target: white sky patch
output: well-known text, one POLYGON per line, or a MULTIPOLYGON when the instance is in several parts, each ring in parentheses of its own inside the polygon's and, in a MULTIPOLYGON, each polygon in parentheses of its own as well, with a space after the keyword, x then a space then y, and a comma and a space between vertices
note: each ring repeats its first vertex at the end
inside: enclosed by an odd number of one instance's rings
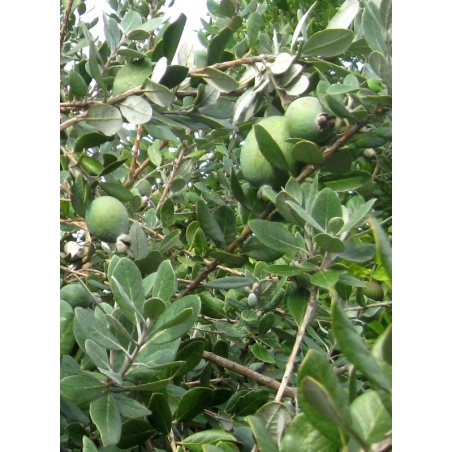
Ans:
MULTIPOLYGON (((183 34, 179 46, 187 42, 192 42, 196 51, 203 48, 198 39, 197 32, 202 26, 200 19, 202 17, 207 21, 207 11, 206 0, 175 0, 174 5, 168 9, 164 17, 172 22, 176 20, 182 12, 187 16, 187 21, 185 25, 183 34)), ((105 12, 108 14, 113 12, 113 11, 106 0, 85 0, 86 12, 83 16, 84 22, 91 22, 95 17, 99 17, 99 21, 91 31, 94 37, 99 36, 102 40, 104 36, 103 29, 104 24, 102 18, 102 13, 105 12)))

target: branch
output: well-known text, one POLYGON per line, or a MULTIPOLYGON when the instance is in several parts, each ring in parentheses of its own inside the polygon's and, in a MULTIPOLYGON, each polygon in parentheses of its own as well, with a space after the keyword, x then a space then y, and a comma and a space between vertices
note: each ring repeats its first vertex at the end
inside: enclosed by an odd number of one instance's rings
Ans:
MULTIPOLYGON (((204 359, 208 360, 237 373, 241 375, 249 378, 261 384, 276 390, 280 389, 280 384, 278 381, 254 371, 242 365, 222 357, 214 354, 210 352, 204 351, 203 356, 204 359)), ((286 387, 284 391, 284 395, 292 398, 296 398, 296 388, 286 387)))
POLYGON ((369 304, 363 307, 364 306, 359 306, 355 307, 345 308, 344 311, 360 311, 365 310, 371 308, 378 307, 391 306, 392 304, 392 300, 390 301, 381 302, 377 303, 369 304))
POLYGON ((65 10, 63 19, 63 23, 60 30, 60 51, 61 51, 66 33, 70 15, 72 10, 73 0, 69 0, 65 10))
POLYGON ((317 295, 318 287, 313 285, 310 289, 310 296, 308 305, 302 323, 298 329, 293 348, 289 357, 281 383, 280 387, 276 396, 275 401, 280 402, 285 395, 285 391, 289 380, 292 375, 295 365, 295 361, 298 355, 300 347, 306 331, 307 327, 312 320, 314 318, 317 306, 317 295))

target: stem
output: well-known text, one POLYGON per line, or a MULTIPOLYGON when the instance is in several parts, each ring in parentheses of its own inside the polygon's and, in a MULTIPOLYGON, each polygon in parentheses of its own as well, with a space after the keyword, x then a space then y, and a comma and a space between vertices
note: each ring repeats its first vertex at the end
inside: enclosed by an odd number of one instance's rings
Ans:
POLYGON ((275 399, 275 401, 280 402, 285 395, 285 391, 289 380, 292 375, 295 364, 295 361, 298 355, 300 347, 306 331, 307 327, 312 320, 314 318, 317 306, 317 296, 318 286, 311 286, 309 302, 302 323, 298 329, 294 345, 290 356, 289 357, 281 384, 275 399))
POLYGON ((67 28, 72 8, 73 2, 73 0, 69 0, 65 10, 63 19, 63 23, 60 30, 60 51, 61 51, 66 33, 67 33, 67 28))

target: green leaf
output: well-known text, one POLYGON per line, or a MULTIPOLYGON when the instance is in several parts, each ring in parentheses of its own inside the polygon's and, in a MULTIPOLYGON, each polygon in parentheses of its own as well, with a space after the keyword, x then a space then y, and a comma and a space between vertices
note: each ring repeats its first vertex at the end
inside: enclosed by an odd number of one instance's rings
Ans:
POLYGON ((230 177, 231 189, 234 195, 238 202, 251 212, 253 211, 253 209, 252 205, 248 200, 241 186, 239 181, 233 168, 231 167, 230 173, 230 177))
POLYGON ((141 60, 133 61, 123 66, 117 73, 113 83, 113 95, 115 96, 134 88, 141 87, 145 81, 151 74, 153 67, 150 58, 146 58, 141 60))
POLYGON ((175 292, 176 288, 176 278, 170 260, 164 260, 159 266, 156 278, 152 291, 153 298, 154 297, 160 298, 167 303, 175 292))
POLYGON ((255 48, 257 41, 259 33, 262 27, 262 23, 263 19, 262 14, 258 11, 254 11, 249 16, 246 24, 247 36, 248 43, 251 49, 255 48))
POLYGON ((320 247, 326 251, 333 253, 340 253, 345 251, 345 244, 338 238, 325 233, 320 233, 315 236, 315 241, 320 247))
POLYGON ((75 308, 75 315, 79 325, 87 337, 98 343, 100 345, 110 350, 123 350, 117 339, 103 323, 96 318, 92 310, 79 307, 75 308))
POLYGON ((197 203, 197 213, 199 223, 205 234, 217 242, 224 243, 225 239, 219 225, 211 211, 208 206, 209 205, 200 199, 197 203))
POLYGON ((148 245, 146 236, 142 227, 139 222, 135 221, 132 224, 129 230, 129 235, 131 238, 131 244, 130 249, 135 259, 141 259, 147 256, 147 249, 148 245))
POLYGON ((326 289, 333 288, 338 281, 339 277, 339 273, 335 270, 322 270, 312 275, 310 280, 312 284, 326 289))
POLYGON ((249 424, 257 444, 260 452, 279 452, 278 448, 266 428, 264 424, 259 417, 251 415, 246 418, 249 424))
POLYGON ((209 66, 223 61, 223 53, 228 43, 231 39, 233 35, 232 29, 228 27, 224 27, 217 35, 213 37, 208 46, 207 51, 207 63, 209 66))
POLYGON ((374 203, 375 203, 376 199, 371 199, 354 211, 353 213, 346 223, 342 226, 338 232, 338 235, 348 231, 362 223, 366 217, 371 211, 374 203))
POLYGON ((142 97, 138 96, 129 96, 123 101, 118 105, 122 114, 129 123, 136 124, 143 124, 149 122, 152 117, 152 107, 142 97))
POLYGON ((153 344, 163 344, 174 340, 186 334, 197 320, 201 307, 201 302, 198 296, 194 295, 190 295, 177 300, 167 308, 163 314, 159 316, 157 320, 152 327, 150 332, 152 335, 149 342, 153 344), (188 308, 192 308, 192 315, 182 323, 160 331, 159 330, 162 325, 166 325, 171 319, 173 319, 183 311, 188 308), (152 334, 154 331, 158 331, 156 334, 152 334))
POLYGON ((262 406, 255 414, 263 422, 275 443, 279 446, 281 442, 282 435, 289 425, 291 423, 292 417, 287 407, 282 403, 273 401, 262 406))
POLYGON ((367 43, 372 50, 380 52, 384 55, 388 54, 384 38, 383 25, 382 26, 380 15, 377 6, 371 1, 366 1, 361 21, 364 37, 367 43))
POLYGON ((149 38, 151 32, 157 29, 163 23, 165 19, 162 17, 158 17, 145 22, 140 26, 128 32, 128 38, 136 40, 144 40, 149 38))
POLYGON ((84 452, 98 452, 98 449, 88 436, 83 436, 82 443, 84 452))
POLYGON ((121 26, 125 33, 128 34, 128 32, 137 28, 139 28, 142 24, 142 19, 140 14, 136 11, 127 11, 124 15, 121 21, 121 26))
POLYGON ((197 75, 205 79, 205 81, 219 91, 222 92, 228 93, 235 90, 239 88, 239 84, 235 79, 228 75, 216 69, 207 67, 208 68, 203 68, 202 73, 197 75))
POLYGON ((214 398, 213 389, 199 387, 188 390, 180 400, 175 413, 175 421, 186 421, 192 419, 204 409, 211 405, 214 398))
POLYGON ((387 60, 381 52, 373 51, 369 56, 369 64, 373 70, 382 80, 387 86, 390 90, 392 87, 392 71, 390 66, 387 60))
POLYGON ((314 142, 303 140, 296 143, 292 149, 292 156, 295 160, 304 162, 308 164, 318 165, 324 163, 325 159, 322 154, 322 152, 314 142))
POLYGON ((94 176, 98 176, 103 172, 104 168, 102 164, 97 160, 94 158, 84 155, 80 160, 80 165, 89 175, 94 176))
POLYGON ((290 277, 299 275, 306 272, 306 268, 302 265, 298 266, 292 265, 267 265, 264 269, 264 271, 270 273, 274 275, 290 277))
POLYGON ((101 89, 106 90, 106 86, 101 73, 100 67, 98 63, 98 60, 102 61, 98 51, 92 39, 90 39, 89 46, 90 50, 89 55, 88 65, 90 74, 96 81, 98 85, 101 89))
POLYGON ((229 265, 231 265, 237 267, 241 267, 245 262, 244 258, 243 257, 232 254, 222 251, 209 251, 208 256, 218 260, 229 265))
POLYGON ((297 324, 299 328, 303 321, 306 311, 307 306, 309 301, 310 294, 308 290, 304 288, 300 287, 290 293, 287 302, 287 306, 290 313, 297 324))
POLYGON ((152 412, 148 409, 141 403, 134 399, 118 393, 114 393, 113 396, 119 409, 121 416, 128 418, 137 418, 150 415, 152 412))
POLYGON ((129 259, 125 257, 119 260, 112 273, 111 288, 116 301, 127 318, 133 322, 135 322, 135 312, 142 313, 145 299, 142 281, 141 274, 137 266, 129 259), (131 309, 118 286, 121 286, 122 289, 133 304, 136 309, 131 309))
POLYGON ((334 452, 338 449, 311 424, 307 418, 306 413, 302 413, 295 416, 285 432, 280 445, 280 452, 292 452, 296 450, 314 452, 334 452))
POLYGON ((182 440, 181 443, 184 447, 193 452, 202 452, 202 444, 212 444, 214 445, 221 441, 229 443, 237 443, 237 439, 231 434, 223 430, 211 429, 209 430, 201 431, 193 434, 182 440))
POLYGON ((96 366, 103 369, 111 370, 109 359, 106 348, 101 346, 95 342, 88 338, 85 343, 85 348, 87 353, 90 357, 96 366))
POLYGON ((370 218, 369 223, 371 227, 373 232, 378 253, 378 255, 385 270, 386 270, 390 277, 392 277, 392 251, 391 246, 382 227, 375 218, 370 218))
POLYGON ((270 363, 274 363, 275 362, 275 358, 273 354, 259 343, 256 343, 251 346, 251 351, 256 358, 262 361, 270 363))
POLYGON ((162 107, 168 106, 174 101, 176 97, 174 93, 169 89, 167 87, 149 79, 146 79, 144 83, 143 89, 146 90, 144 94, 150 101, 162 107))
POLYGON ((166 398, 163 394, 157 393, 153 393, 151 399, 149 403, 149 407, 153 413, 147 417, 151 425, 158 431, 167 435, 171 432, 172 414, 166 398))
MULTIPOLYGON (((324 230, 322 226, 306 211, 300 206, 296 203, 289 199, 285 201, 285 203, 291 210, 291 211, 295 211, 295 213, 310 225, 316 229, 320 231, 324 232, 324 230)), ((295 223, 302 227, 303 225, 298 221, 295 223)), ((294 213, 293 212, 290 214, 294 215, 294 213)))
POLYGON ((249 226, 260 242, 272 249, 286 252, 297 251, 301 250, 294 235, 290 232, 287 229, 283 224, 259 219, 254 219, 249 221, 249 226))
POLYGON ((90 123, 99 130, 99 131, 108 136, 111 136, 117 133, 122 127, 123 121, 122 116, 119 110, 111 105, 103 104, 94 104, 89 107, 86 118, 86 121, 90 123))
POLYGON ((328 23, 326 29, 347 29, 353 21, 359 10, 360 4, 359 0, 345 0, 342 4, 337 12, 333 17, 328 23))
POLYGON ((360 187, 370 180, 373 176, 369 173, 364 171, 353 171, 349 173, 342 173, 338 175, 333 175, 323 176, 319 179, 319 183, 337 192, 342 192, 356 189, 360 187))
POLYGON ((342 258, 354 262, 366 262, 370 260, 374 256, 376 252, 376 246, 371 243, 345 243, 346 250, 338 255, 342 258))
POLYGON ((236 237, 237 231, 236 219, 234 210, 228 206, 221 206, 214 211, 214 217, 217 223, 220 228, 225 244, 227 245, 234 241, 236 237))
POLYGON ((107 394, 94 400, 90 405, 90 415, 92 420, 98 429, 102 439, 103 447, 117 445, 121 435, 121 420, 119 410, 112 393, 107 393, 107 394))
POLYGON ((85 81, 81 75, 74 71, 70 71, 68 78, 68 82, 71 88, 71 91, 76 95, 80 97, 83 97, 87 95, 88 91, 88 86, 85 81))
POLYGON ((67 418, 78 422, 87 425, 90 423, 90 419, 77 405, 67 398, 60 394, 60 413, 67 417, 67 418))
POLYGON ((284 155, 280 147, 274 140, 271 135, 262 125, 256 124, 254 128, 255 137, 260 151, 268 162, 272 165, 284 171, 289 172, 289 167, 284 155))
POLYGON ((257 389, 253 391, 240 391, 235 393, 229 400, 225 408, 225 412, 229 413, 235 416, 245 416, 251 414, 253 414, 268 401, 269 393, 268 389, 263 388, 261 389, 257 389))
POLYGON ((234 289, 253 285, 255 281, 254 279, 243 277, 223 277, 225 278, 220 278, 204 284, 205 287, 220 289, 234 289))
POLYGON ((115 450, 121 450, 125 449, 130 450, 131 447, 143 445, 142 444, 156 432, 147 421, 140 419, 128 419, 122 424, 121 431, 121 436, 119 441, 115 450))
POLYGON ((342 210, 340 201, 338 196, 333 190, 329 188, 325 188, 318 194, 313 206, 311 213, 312 216, 322 228, 322 231, 327 229, 330 220, 335 217, 342 217, 342 210))
POLYGON ((331 111, 337 116, 341 118, 349 118, 353 120, 356 120, 355 116, 347 109, 343 102, 342 96, 336 95, 332 95, 324 92, 322 99, 326 103, 326 107, 331 111))
POLYGON ((132 200, 134 196, 132 192, 128 189, 124 187, 121 183, 117 182, 99 182, 99 185, 107 194, 116 198, 122 202, 128 202, 132 200))
POLYGON ((354 420, 354 424, 367 444, 372 444, 381 441, 387 432, 391 431, 392 425, 392 420, 390 415, 386 410, 377 392, 371 390, 363 393, 353 401, 350 408, 354 420))
POLYGON ((60 382, 60 393, 76 404, 81 406, 90 401, 100 393, 105 390, 105 386, 97 379, 83 375, 74 375, 63 378, 60 382))
POLYGON ((351 30, 343 29, 325 29, 327 30, 320 31, 311 36, 305 43, 302 49, 304 55, 330 57, 340 55, 348 49, 354 38, 354 34, 351 30))
POLYGON ((341 352, 351 362, 355 365, 357 369, 363 373, 368 379, 389 393, 391 388, 389 383, 383 374, 380 368, 370 353, 364 342, 356 331, 351 321, 345 313, 338 302, 333 300, 331 312, 334 334, 341 352))
MULTIPOLYGON (((162 56, 166 57, 169 63, 172 62, 177 50, 186 22, 187 18, 185 14, 181 13, 176 21, 175 21, 168 26, 163 35, 162 55, 158 55, 159 59, 162 56)), ((158 58, 156 58, 153 53, 152 61, 157 61, 158 58)))
POLYGON ((147 299, 144 304, 143 309, 144 312, 147 317, 153 319, 151 320, 156 320, 165 310, 166 309, 166 305, 164 301, 159 298, 153 297, 148 299, 147 299))

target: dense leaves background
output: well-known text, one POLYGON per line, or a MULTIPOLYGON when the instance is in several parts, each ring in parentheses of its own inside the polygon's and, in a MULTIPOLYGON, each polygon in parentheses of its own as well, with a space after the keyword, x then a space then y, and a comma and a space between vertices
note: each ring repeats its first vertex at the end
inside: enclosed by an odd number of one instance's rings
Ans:
POLYGON ((115 13, 103 16, 105 40, 98 40, 90 31, 97 21, 84 22, 85 3, 76 0, 61 2, 61 160, 61 284, 79 283, 89 298, 88 308, 61 301, 61 450, 80 451, 283 451, 390 450, 391 436, 391 194, 391 1, 206 1, 210 16, 198 36, 205 49, 195 51, 189 43, 178 48, 185 21, 183 14, 171 24, 162 22, 162 2, 109 1, 115 13), (292 157, 303 163, 301 173, 291 175, 284 187, 255 189, 245 181, 240 168, 241 143, 259 118, 282 115, 295 97, 317 96, 328 114, 336 117, 334 136, 322 145, 294 139, 292 157), (86 209, 93 199, 108 194, 125 204, 129 215, 131 246, 125 254, 89 235, 84 220, 86 209), (366 296, 365 282, 376 281, 383 287, 383 299, 366 296))

